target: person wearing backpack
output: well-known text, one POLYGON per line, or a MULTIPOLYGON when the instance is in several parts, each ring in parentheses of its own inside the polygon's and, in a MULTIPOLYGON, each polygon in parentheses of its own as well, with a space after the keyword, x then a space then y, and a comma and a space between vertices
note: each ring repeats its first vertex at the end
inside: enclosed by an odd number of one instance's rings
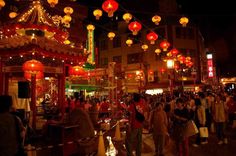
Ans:
POLYGON ((129 123, 127 127, 125 143, 126 147, 127 156, 131 156, 132 154, 132 149, 134 141, 136 141, 137 142, 136 147, 136 156, 141 156, 142 142, 142 133, 143 121, 145 120, 144 115, 144 108, 145 108, 144 104, 141 100, 141 98, 140 94, 136 93, 133 94, 133 99, 131 103, 128 108, 129 114, 129 123))

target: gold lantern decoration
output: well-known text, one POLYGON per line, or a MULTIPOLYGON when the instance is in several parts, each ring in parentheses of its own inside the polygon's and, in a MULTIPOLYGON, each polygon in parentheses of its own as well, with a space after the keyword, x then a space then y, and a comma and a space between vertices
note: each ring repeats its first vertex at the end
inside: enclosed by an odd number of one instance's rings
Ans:
POLYGON ((65 39, 64 44, 69 45, 71 43, 70 40, 66 40, 65 39))
POLYGON ((147 52, 148 46, 147 44, 143 44, 142 47, 142 48, 145 52, 146 50, 147 52))
POLYGON ((64 9, 64 13, 67 15, 71 15, 73 12, 74 11, 73 8, 69 7, 65 7, 64 9))
POLYGON ((129 39, 127 39, 126 42, 127 46, 129 46, 129 47, 133 44, 133 40, 129 39))
POLYGON ((161 52, 161 49, 157 48, 155 51, 155 52, 158 56, 161 52))
POLYGON ((123 19, 124 19, 126 23, 130 23, 128 22, 132 19, 132 15, 130 13, 126 13, 123 15, 123 19))
POLYGON ((152 17, 152 23, 153 21, 156 25, 160 25, 159 24, 161 20, 161 17, 157 15, 156 15, 152 17))
POLYGON ((179 21, 180 24, 184 27, 186 27, 187 23, 188 25, 189 19, 186 17, 181 17, 179 21))
POLYGON ((15 18, 18 14, 15 12, 10 12, 9 15, 10 18, 15 18))
POLYGON ((93 15, 95 16, 96 20, 99 20, 103 13, 102 10, 98 9, 97 9, 93 11, 93 15))
POLYGON ((58 4, 58 0, 47 0, 47 1, 50 5, 51 7, 55 7, 56 4, 58 4))
POLYGON ((69 15, 65 15, 63 18, 63 22, 66 24, 71 22, 70 21, 72 20, 72 17, 69 15))
POLYGON ((95 28, 95 26, 91 24, 87 25, 87 30, 89 31, 93 31, 95 28))
POLYGON ((113 40, 114 36, 115 38, 115 33, 113 32, 109 32, 108 35, 107 35, 110 40, 113 40))
POLYGON ((5 6, 5 1, 4 0, 0 0, 0 11, 1 9, 1 8, 5 6))

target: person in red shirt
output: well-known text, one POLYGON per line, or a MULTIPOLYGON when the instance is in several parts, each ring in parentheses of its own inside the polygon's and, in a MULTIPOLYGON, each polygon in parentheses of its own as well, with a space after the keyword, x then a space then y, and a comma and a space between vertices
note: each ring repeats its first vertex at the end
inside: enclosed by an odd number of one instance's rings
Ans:
POLYGON ((135 139, 137 141, 136 150, 136 156, 141 156, 142 142, 142 132, 143 122, 138 120, 136 115, 137 111, 144 116, 144 108, 145 108, 143 103, 141 102, 141 98, 140 94, 134 93, 133 95, 133 99, 129 107, 128 106, 129 114, 129 124, 127 128, 126 135, 125 145, 126 145, 127 156, 131 156, 132 154, 132 147, 135 139))
POLYGON ((102 118, 109 117, 109 104, 106 99, 107 98, 104 98, 100 105, 99 113, 99 117, 102 118))

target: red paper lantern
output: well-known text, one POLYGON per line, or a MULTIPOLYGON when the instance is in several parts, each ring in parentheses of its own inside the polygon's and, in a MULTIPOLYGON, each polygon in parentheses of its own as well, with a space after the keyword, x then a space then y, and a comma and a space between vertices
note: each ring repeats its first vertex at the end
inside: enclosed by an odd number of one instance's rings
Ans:
POLYGON ((173 56, 175 56, 180 52, 175 48, 174 48, 170 51, 173 56))
POLYGON ((82 67, 80 66, 73 66, 75 67, 70 67, 69 72, 70 75, 73 76, 79 77, 80 76, 84 76, 86 73, 82 67))
POLYGON ((133 35, 137 35, 138 31, 140 31, 142 27, 142 26, 139 22, 135 21, 133 22, 131 22, 128 26, 129 30, 132 31, 133 35))
POLYGON ((180 63, 185 63, 185 57, 183 56, 181 56, 177 59, 179 59, 180 63))
POLYGON ((148 33, 146 37, 147 37, 147 38, 150 42, 150 44, 155 44, 155 42, 158 38, 158 36, 155 32, 152 32, 148 33))
POLYGON ((118 3, 114 0, 106 0, 102 5, 102 9, 106 12, 108 13, 108 17, 112 17, 114 12, 118 9, 118 3))
POLYGON ((165 40, 161 42, 160 45, 160 47, 164 50, 162 51, 167 51, 168 47, 169 49, 170 43, 167 41, 165 40))
MULTIPOLYGON (((43 72, 39 71, 41 72, 37 72, 36 76, 36 80, 42 79, 44 76, 43 72)), ((26 73, 25 71, 24 76, 29 82, 31 79, 31 73, 27 72, 26 73)))
POLYGON ((43 72, 44 68, 43 64, 39 61, 33 59, 33 60, 26 61, 23 65, 23 71, 27 73, 33 74, 37 74, 39 72, 43 72))

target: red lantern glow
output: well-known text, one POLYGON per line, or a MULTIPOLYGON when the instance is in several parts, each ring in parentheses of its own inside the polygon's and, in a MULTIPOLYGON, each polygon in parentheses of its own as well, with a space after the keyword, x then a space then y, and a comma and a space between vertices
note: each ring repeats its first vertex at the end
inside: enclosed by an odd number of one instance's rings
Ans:
POLYGON ((168 47, 169 49, 170 43, 167 41, 165 40, 161 42, 160 45, 160 47, 164 50, 162 51, 167 51, 168 47))
POLYGON ((23 65, 23 71, 27 73, 33 74, 37 74, 39 72, 43 72, 44 68, 43 64, 39 61, 33 59, 33 60, 26 61, 23 65))
POLYGON ((72 76, 81 77, 79 76, 84 76, 86 73, 82 67, 80 66, 73 66, 75 67, 70 67, 69 72, 70 75, 72 76))
MULTIPOLYGON (((43 71, 42 73, 41 71, 37 73, 36 76, 36 80, 42 79, 44 76, 43 71)), ((29 82, 31 79, 31 73, 27 72, 26 73, 25 71, 24 76, 29 82)))
POLYGON ((135 21, 133 22, 131 22, 128 26, 129 30, 132 31, 133 35, 137 35, 138 31, 140 31, 142 27, 142 26, 139 22, 135 21))
POLYGON ((158 38, 158 35, 154 32, 149 32, 151 33, 147 34, 146 38, 147 36, 147 38, 150 42, 150 44, 155 44, 155 42, 158 38))
POLYGON ((170 51, 173 56, 175 56, 180 52, 175 48, 170 51))
POLYGON ((106 12, 108 13, 108 17, 112 17, 114 12, 118 9, 118 5, 120 5, 114 0, 106 0, 102 5, 102 9, 106 12))

